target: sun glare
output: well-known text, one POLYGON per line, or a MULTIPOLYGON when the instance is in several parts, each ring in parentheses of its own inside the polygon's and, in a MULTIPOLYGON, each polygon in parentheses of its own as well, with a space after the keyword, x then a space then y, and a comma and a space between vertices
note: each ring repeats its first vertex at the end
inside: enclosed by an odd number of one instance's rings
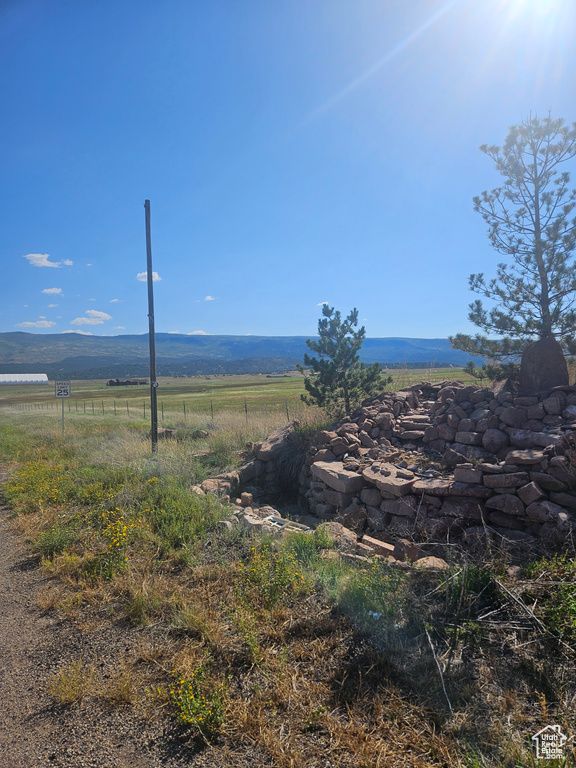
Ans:
POLYGON ((515 14, 531 14, 538 17, 549 16, 559 12, 564 4, 564 0, 508 0, 511 12, 515 14))

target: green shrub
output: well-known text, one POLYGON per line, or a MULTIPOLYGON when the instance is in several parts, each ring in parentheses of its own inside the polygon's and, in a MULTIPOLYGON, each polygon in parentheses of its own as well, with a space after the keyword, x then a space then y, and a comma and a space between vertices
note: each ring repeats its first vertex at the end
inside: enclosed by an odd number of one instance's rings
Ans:
POLYGON ((224 705, 225 689, 223 685, 209 684, 206 664, 199 664, 188 678, 177 675, 169 692, 172 706, 177 719, 185 727, 191 729, 204 738, 211 738, 221 727, 224 720, 224 705))
POLYGON ((300 592, 305 588, 305 577, 297 563, 295 552, 287 548, 274 552, 267 543, 261 543, 258 548, 252 547, 252 556, 250 561, 245 565, 240 564, 240 574, 239 585, 241 593, 256 606, 263 604, 268 609, 274 606, 282 597, 300 592))

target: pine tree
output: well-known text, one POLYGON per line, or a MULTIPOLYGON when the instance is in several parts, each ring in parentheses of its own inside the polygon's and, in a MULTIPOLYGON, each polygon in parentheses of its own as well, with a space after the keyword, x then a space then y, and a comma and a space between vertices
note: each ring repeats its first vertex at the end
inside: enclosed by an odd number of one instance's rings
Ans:
MULTIPOLYGON (((367 397, 381 392, 385 385, 392 382, 391 376, 383 380, 379 363, 367 366, 359 361, 359 352, 365 338, 365 327, 354 330, 358 324, 358 310, 354 308, 343 321, 340 312, 324 304, 322 308, 323 317, 318 322, 318 340, 307 340, 306 345, 319 357, 304 356, 304 365, 312 369, 312 375, 307 375, 304 382, 307 394, 301 396, 302 400, 309 405, 316 405, 325 409, 333 416, 348 414, 367 397)), ((304 366, 297 366, 300 372, 306 374, 304 366)))
POLYGON ((496 168, 505 179, 503 185, 474 198, 474 208, 487 223, 490 242, 499 253, 511 258, 511 262, 498 264, 496 278, 486 280, 483 273, 473 274, 468 278, 471 290, 495 303, 491 309, 486 309, 480 299, 470 303, 469 319, 492 338, 479 334, 473 337, 462 334, 449 338, 453 347, 494 360, 518 359, 528 344, 539 339, 556 338, 566 352, 575 352, 576 314, 574 307, 576 280, 573 258, 576 245, 576 217, 570 217, 576 205, 576 190, 569 190, 570 175, 558 167, 576 155, 576 122, 570 127, 561 119, 541 119, 531 117, 521 124, 510 128, 503 147, 482 145, 479 149, 493 160, 496 168))

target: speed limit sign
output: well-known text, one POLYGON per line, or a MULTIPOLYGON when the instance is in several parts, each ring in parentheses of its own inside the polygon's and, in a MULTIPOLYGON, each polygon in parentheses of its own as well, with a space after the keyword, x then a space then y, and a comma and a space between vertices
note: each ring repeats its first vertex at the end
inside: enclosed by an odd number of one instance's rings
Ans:
POLYGON ((71 381, 55 381, 55 394, 56 398, 70 398, 71 394, 71 381))

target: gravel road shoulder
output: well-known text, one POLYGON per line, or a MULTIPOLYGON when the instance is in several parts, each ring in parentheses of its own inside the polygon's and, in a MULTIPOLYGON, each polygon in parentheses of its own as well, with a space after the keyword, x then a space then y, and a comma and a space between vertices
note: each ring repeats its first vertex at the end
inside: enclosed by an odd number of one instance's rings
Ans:
POLYGON ((169 717, 157 716, 147 720, 136 706, 113 704, 98 696, 88 696, 72 704, 61 705, 48 693, 47 685, 62 665, 76 659, 84 660, 98 671, 108 667, 113 659, 150 640, 150 633, 112 618, 86 626, 62 616, 60 611, 42 609, 42 596, 50 585, 24 541, 13 529, 8 508, 0 505, 0 767, 5 768, 168 768, 245 765, 243 756, 236 762, 214 745, 200 752, 180 739, 169 717))

